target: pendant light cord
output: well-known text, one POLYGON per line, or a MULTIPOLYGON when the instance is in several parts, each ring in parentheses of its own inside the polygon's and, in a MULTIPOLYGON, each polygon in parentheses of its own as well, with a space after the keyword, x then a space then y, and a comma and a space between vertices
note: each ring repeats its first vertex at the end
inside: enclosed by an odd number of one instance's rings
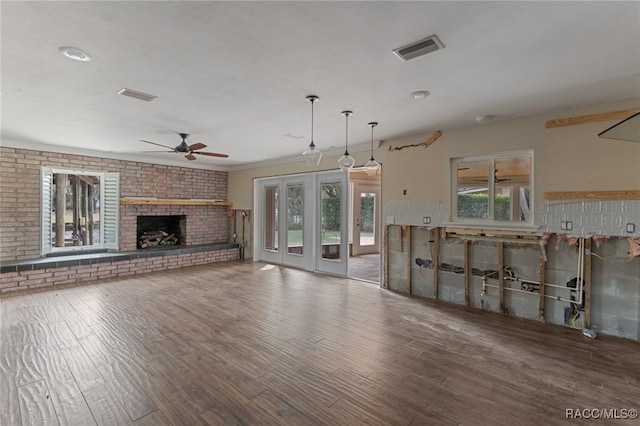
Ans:
POLYGON ((349 114, 345 114, 346 120, 345 140, 345 155, 349 155, 348 148, 348 126, 349 114))
POLYGON ((314 106, 315 100, 311 100, 312 110, 311 129, 311 140, 310 147, 315 147, 313 136, 314 132, 314 106))
POLYGON ((372 161, 374 160, 373 151, 373 137, 374 127, 375 127, 372 123, 371 128, 371 156, 370 161, 372 161))

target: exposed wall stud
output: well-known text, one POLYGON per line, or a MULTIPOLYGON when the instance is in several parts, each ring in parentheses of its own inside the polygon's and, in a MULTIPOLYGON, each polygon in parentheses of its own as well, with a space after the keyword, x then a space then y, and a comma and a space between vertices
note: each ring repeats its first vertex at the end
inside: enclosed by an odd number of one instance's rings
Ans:
POLYGON ((584 327, 591 330, 591 293, 592 271, 592 261, 591 257, 592 241, 591 237, 585 240, 585 248, 584 281, 584 293, 584 327))
POLYGON ((497 247, 498 251, 498 260, 499 278, 498 276, 499 284, 499 303, 501 313, 506 313, 506 308, 504 300, 504 242, 499 242, 497 247))
POLYGON ((540 259, 539 278, 539 285, 538 318, 541 321, 545 321, 545 293, 546 271, 546 246, 541 245, 540 259))
POLYGON ((383 266, 383 281, 381 286, 384 288, 389 288, 389 265, 388 267, 389 259, 389 247, 388 243, 389 235, 389 225, 385 225, 384 229, 383 242, 384 259, 383 266))
POLYGON ((411 263, 412 258, 411 237, 411 233, 412 227, 408 225, 407 234, 407 272, 408 290, 409 294, 412 294, 412 267, 411 269, 412 261, 411 263))
POLYGON ((465 295, 465 304, 469 307, 469 289, 470 279, 469 256, 469 240, 464 240, 464 281, 465 289, 464 287, 465 295))
POLYGON ((435 299, 437 300, 439 296, 438 295, 438 287, 439 265, 439 258, 440 236, 440 228, 435 228, 432 230, 434 239, 433 248, 432 261, 434 266, 433 281, 433 293, 435 299))

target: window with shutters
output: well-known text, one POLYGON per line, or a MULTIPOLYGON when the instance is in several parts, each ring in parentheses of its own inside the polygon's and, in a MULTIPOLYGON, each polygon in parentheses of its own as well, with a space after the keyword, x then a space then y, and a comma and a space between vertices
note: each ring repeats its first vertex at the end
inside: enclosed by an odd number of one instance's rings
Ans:
POLYGON ((118 249, 119 175, 114 173, 43 167, 41 183, 42 229, 41 253, 46 254, 55 252, 74 251, 93 249, 118 249))

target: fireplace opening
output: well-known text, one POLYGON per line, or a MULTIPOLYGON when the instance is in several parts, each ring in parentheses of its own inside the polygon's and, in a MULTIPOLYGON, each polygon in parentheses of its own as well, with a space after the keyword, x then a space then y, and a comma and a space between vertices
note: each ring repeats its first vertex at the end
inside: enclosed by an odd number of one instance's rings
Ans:
POLYGON ((158 247, 167 247, 184 245, 186 232, 186 215, 170 215, 168 216, 137 216, 137 245, 138 249, 148 249, 158 247))

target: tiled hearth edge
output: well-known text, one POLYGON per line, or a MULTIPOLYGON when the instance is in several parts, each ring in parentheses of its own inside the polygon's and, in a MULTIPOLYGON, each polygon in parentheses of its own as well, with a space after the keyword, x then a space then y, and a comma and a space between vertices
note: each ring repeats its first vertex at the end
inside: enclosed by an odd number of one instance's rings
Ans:
POLYGON ((4 293, 64 284, 73 284, 90 282, 105 279, 198 265, 235 260, 239 260, 239 244, 220 243, 165 250, 143 250, 127 252, 101 253, 96 253, 88 255, 69 255, 3 263, 0 267, 0 293, 4 293))

